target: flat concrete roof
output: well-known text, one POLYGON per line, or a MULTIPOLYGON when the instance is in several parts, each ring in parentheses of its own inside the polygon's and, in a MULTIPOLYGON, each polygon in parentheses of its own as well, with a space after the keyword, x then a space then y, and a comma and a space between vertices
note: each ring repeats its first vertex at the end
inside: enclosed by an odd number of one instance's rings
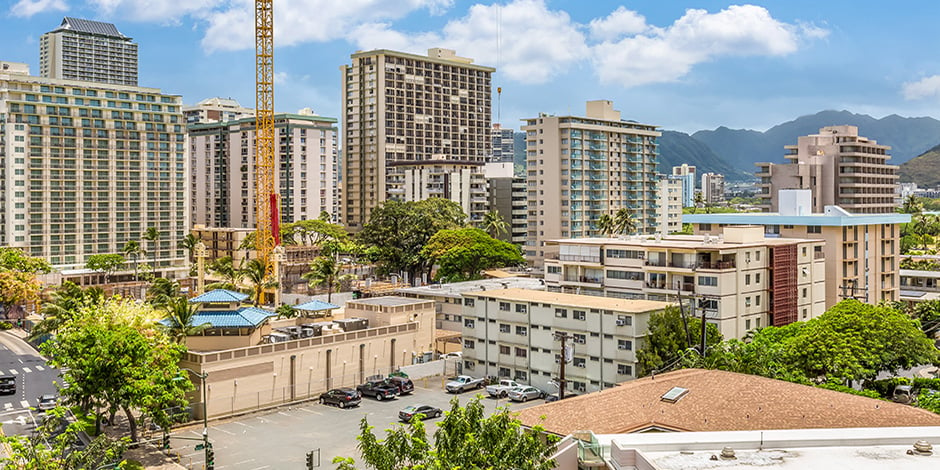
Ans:
POLYGON ((785 245, 797 243, 818 242, 825 241, 821 239, 789 238, 773 238, 767 237, 750 242, 738 243, 733 243, 720 239, 716 236, 709 236, 710 241, 706 244, 704 235, 671 235, 658 239, 645 235, 640 236, 629 236, 622 238, 601 237, 583 238, 573 238, 548 241, 549 245, 565 244, 634 246, 648 248, 660 247, 665 248, 692 249, 735 249, 751 247, 785 245))
POLYGON ((586 308, 603 309, 626 313, 639 313, 662 310, 676 303, 634 299, 625 299, 562 293, 515 288, 468 292, 462 295, 469 297, 486 298, 522 302, 532 302, 545 303, 576 308, 586 308))
POLYGON ((846 215, 836 214, 814 213, 802 215, 781 215, 777 213, 752 213, 696 214, 683 214, 682 219, 683 223, 702 224, 700 223, 713 224, 742 225, 752 224, 761 225, 833 226, 840 227, 845 226, 906 223, 911 222, 911 216, 907 214, 850 214, 846 215))
POLYGON ((446 297, 459 298, 463 292, 474 291, 479 291, 483 289, 490 290, 503 289, 504 287, 513 288, 520 288, 534 290, 545 290, 545 285, 543 281, 539 279, 524 277, 506 277, 508 278, 490 279, 450 283, 435 284, 426 286, 401 288, 394 291, 400 293, 425 296, 441 296, 446 297))
POLYGON ((428 300, 408 298, 407 297, 391 296, 384 296, 378 297, 357 299, 348 301, 347 305, 356 303, 383 306, 396 306, 409 305, 429 302, 428 300))

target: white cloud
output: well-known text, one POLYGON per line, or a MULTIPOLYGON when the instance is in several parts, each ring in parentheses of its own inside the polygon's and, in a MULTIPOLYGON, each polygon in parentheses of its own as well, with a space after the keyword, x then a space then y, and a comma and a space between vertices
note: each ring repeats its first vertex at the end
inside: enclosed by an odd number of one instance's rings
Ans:
POLYGON ((222 4, 224 0, 187 0, 183 1, 177 0, 88 0, 96 9, 107 17, 127 19, 134 21, 170 23, 177 23, 184 17, 188 15, 197 16, 208 12, 222 4))
POLYGON ((645 17, 636 12, 629 10, 621 6, 604 18, 598 18, 591 21, 589 27, 592 38, 601 41, 611 41, 619 38, 625 35, 634 35, 644 32, 648 28, 645 17))
POLYGON ((932 97, 940 97, 940 75, 933 75, 914 82, 907 82, 902 85, 902 92, 906 100, 915 100, 932 97))
POLYGON ((69 8, 64 0, 19 0, 11 7, 10 11, 13 16, 29 18, 36 14, 57 11, 65 11, 69 8))
POLYGON ((794 25, 781 22, 773 18, 765 8, 751 5, 735 5, 714 14, 698 9, 690 9, 669 27, 660 29, 654 28, 646 34, 627 37, 615 42, 605 42, 595 46, 593 58, 600 79, 607 83, 618 83, 624 86, 634 86, 649 83, 675 81, 686 75, 694 65, 724 56, 786 55, 797 50, 799 41, 804 37, 817 38, 825 36, 825 30, 820 28, 794 25))

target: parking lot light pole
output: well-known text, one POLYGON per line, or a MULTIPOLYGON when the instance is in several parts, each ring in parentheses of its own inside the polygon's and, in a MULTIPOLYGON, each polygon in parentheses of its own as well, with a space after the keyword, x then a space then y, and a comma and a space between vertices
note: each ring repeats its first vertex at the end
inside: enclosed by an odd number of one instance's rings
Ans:
POLYGON ((197 376, 201 379, 201 383, 203 403, 203 430, 202 434, 203 438, 203 444, 206 457, 205 459, 207 466, 209 463, 209 458, 211 451, 211 444, 209 443, 207 418, 208 414, 207 397, 207 386, 206 384, 208 373, 204 371, 200 373, 188 368, 179 368, 185 370, 197 376))

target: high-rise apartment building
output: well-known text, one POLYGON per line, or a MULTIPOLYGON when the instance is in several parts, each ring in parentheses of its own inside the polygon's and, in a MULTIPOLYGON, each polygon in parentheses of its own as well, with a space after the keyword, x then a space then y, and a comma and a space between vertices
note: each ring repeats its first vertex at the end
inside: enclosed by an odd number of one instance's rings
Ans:
POLYGON ((682 186, 682 207, 692 207, 694 204, 694 198, 697 181, 696 167, 692 165, 682 164, 682 165, 672 167, 672 176, 681 178, 682 186))
POLYGON ((155 265, 156 274, 170 278, 188 274, 187 255, 178 243, 190 229, 186 196, 188 167, 185 157, 186 130, 181 110, 182 97, 163 93, 158 89, 29 76, 27 64, 0 62, 0 157, 4 170, 0 179, 2 215, 1 245, 24 248, 28 254, 46 259, 60 271, 83 270, 90 255, 120 253, 127 241, 137 240, 148 254, 139 261, 155 265), (142 240, 142 233, 152 226, 160 235, 157 241, 142 240))
POLYGON ((507 230, 497 235, 499 239, 521 246, 525 245, 527 234, 527 186, 525 178, 515 176, 512 162, 502 162, 485 164, 485 169, 488 191, 488 204, 490 211, 497 211, 507 225, 507 230))
POLYGON ((860 136, 856 126, 842 125, 821 128, 818 134, 798 137, 798 145, 785 146, 788 164, 758 163, 759 170, 756 174, 760 179, 762 205, 765 212, 775 212, 779 210, 778 191, 788 189, 810 189, 812 193, 812 212, 821 214, 826 206, 836 205, 851 213, 866 214, 885 214, 895 212, 898 189, 898 166, 888 164, 890 146, 878 145, 876 141, 860 136))
POLYGON ((59 27, 42 35, 40 39, 40 76, 48 78, 66 79, 132 86, 138 85, 138 45, 121 33, 114 24, 69 17, 65 17, 59 27))
POLYGON ((522 128, 526 133, 529 221, 526 257, 532 265, 540 267, 544 259, 557 252, 557 247, 546 246, 547 241, 557 239, 599 236, 598 219, 604 214, 613 214, 622 209, 628 209, 640 234, 657 232, 657 180, 658 138, 661 134, 655 126, 622 120, 620 112, 614 110, 611 100, 587 101, 586 116, 556 116, 543 114, 527 120, 522 128))
POLYGON ((720 174, 710 173, 703 173, 701 179, 702 179, 701 188, 703 199, 706 204, 716 204, 724 201, 724 176, 720 174))
POLYGON ((216 97, 203 100, 192 106, 183 106, 183 112, 187 124, 232 121, 255 116, 255 110, 251 108, 245 108, 240 105, 237 100, 230 98, 225 98, 216 97))
MULTIPOLYGON (((255 156, 255 121, 252 117, 231 121, 189 125, 191 172, 192 223, 210 227, 253 228, 255 224, 255 187, 254 178, 255 156)), ((274 118, 277 143, 277 166, 276 191, 280 198, 280 220, 282 224, 316 218, 324 211, 336 216, 336 166, 337 162, 336 119, 309 114, 276 114, 274 118)))
POLYGON ((657 209, 657 220, 658 232, 662 235, 667 235, 671 233, 682 231, 682 199, 684 182, 683 177, 668 175, 659 175, 657 209))
POLYGON ((386 50, 375 50, 351 54, 352 64, 341 67, 343 94, 343 196, 341 219, 350 230, 359 230, 368 220, 373 208, 387 200, 416 200, 431 197, 443 197, 459 203, 472 220, 480 220, 487 210, 485 180, 482 167, 491 155, 491 75, 496 69, 473 64, 471 59, 459 57, 452 50, 433 48, 424 56, 386 50))
POLYGON ((514 131, 510 128, 504 128, 498 123, 494 123, 492 130, 492 157, 491 162, 498 163, 512 163, 514 154, 514 131))

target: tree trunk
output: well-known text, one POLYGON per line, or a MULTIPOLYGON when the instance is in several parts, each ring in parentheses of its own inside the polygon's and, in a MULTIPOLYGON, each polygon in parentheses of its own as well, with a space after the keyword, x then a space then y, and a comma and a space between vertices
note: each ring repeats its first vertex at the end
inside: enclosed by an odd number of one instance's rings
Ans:
POLYGON ((137 425, 136 420, 133 414, 129 408, 126 405, 122 407, 127 417, 130 429, 130 433, 131 441, 135 443, 138 441, 137 430, 137 425))
MULTIPOLYGON (((101 409, 96 406, 95 413, 95 429, 94 433, 96 437, 97 436, 101 434, 101 417, 100 410, 101 409)), ((87 408, 85 411, 87 412, 87 408)))

